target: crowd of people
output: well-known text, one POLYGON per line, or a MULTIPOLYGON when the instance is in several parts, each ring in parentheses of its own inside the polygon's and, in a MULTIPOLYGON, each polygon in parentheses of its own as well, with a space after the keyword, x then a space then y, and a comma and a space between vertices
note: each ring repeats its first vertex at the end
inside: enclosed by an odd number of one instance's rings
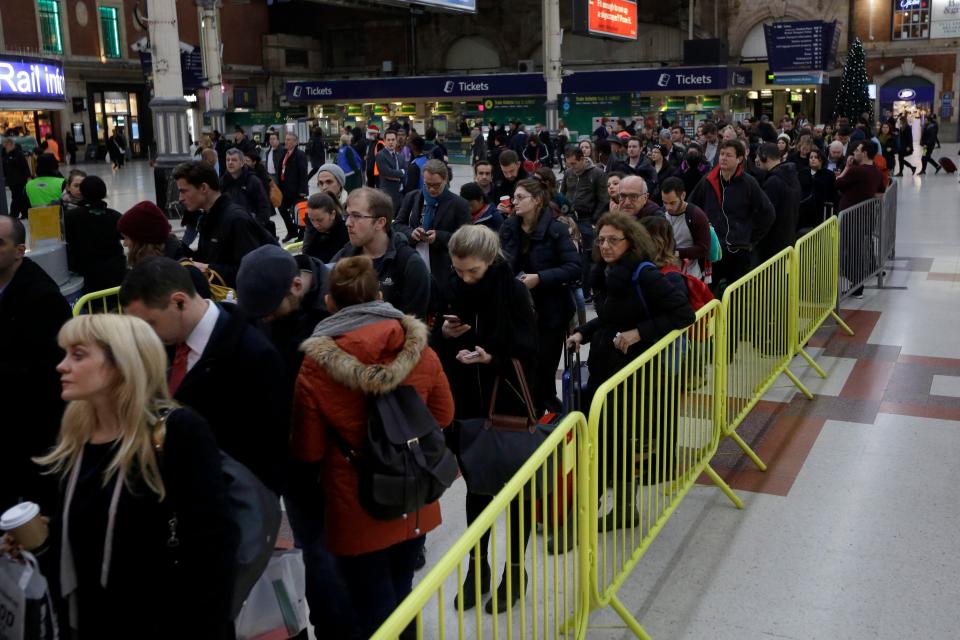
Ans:
MULTIPOLYGON (((318 131, 304 152, 294 133, 270 132, 261 151, 237 128, 232 144, 212 145, 173 171, 183 215, 184 237, 174 234, 166 213, 147 201, 122 213, 109 208, 104 181, 76 170, 59 179, 56 159, 42 154, 22 199, 62 203, 71 265, 96 290, 119 285, 123 315, 72 315, 54 282, 26 255, 22 208, 0 219, 0 370, 16 396, 36 400, 7 407, 11 423, 31 426, 0 453, 0 510, 25 500, 36 502, 51 520, 52 538, 42 564, 60 604, 61 619, 84 638, 173 637, 189 628, 211 638, 231 638, 230 601, 239 533, 229 515, 221 453, 247 468, 284 505, 305 563, 310 620, 319 637, 368 638, 409 592, 429 533, 440 524, 440 505, 433 501, 400 519, 378 519, 360 500, 365 471, 355 460, 367 445, 372 397, 411 387, 457 451, 459 422, 496 414, 538 417, 563 410, 555 380, 564 350, 591 344, 584 407, 602 383, 666 334, 695 320, 688 277, 717 294, 830 214, 884 192, 897 156, 902 170, 911 151, 908 122, 884 122, 876 136, 866 119, 816 127, 785 117, 777 129, 766 117, 750 123, 706 122, 698 131, 619 120, 580 141, 518 126, 470 131, 473 180, 453 193, 448 153, 431 129, 423 137, 399 125, 342 132, 335 158, 328 158, 318 131), (298 256, 280 247, 271 220, 278 212, 286 228, 285 240, 303 238, 298 256), (215 272, 232 292, 217 301, 208 278, 215 272)), ((526 578, 519 527, 513 528, 512 557, 485 609, 505 610, 517 601, 526 578)), ((485 539, 470 560, 459 607, 474 608, 495 585, 485 539)), ((467 492, 465 508, 468 524, 490 503, 491 495, 467 492)), ((26 178, 16 146, 7 138, 4 158, 26 178)), ((511 506, 517 523, 531 512, 519 502, 511 506)), ((610 528, 622 525, 613 513, 600 516, 610 528)), ((656 380, 635 393, 656 394, 656 380)))

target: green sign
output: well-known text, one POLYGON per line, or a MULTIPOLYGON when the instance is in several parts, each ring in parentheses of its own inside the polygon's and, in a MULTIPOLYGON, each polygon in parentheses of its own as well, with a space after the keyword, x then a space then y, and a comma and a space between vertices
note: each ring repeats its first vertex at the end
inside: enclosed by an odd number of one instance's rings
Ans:
POLYGON ((284 123, 289 119, 306 116, 302 113, 291 113, 284 110, 275 110, 277 111, 261 112, 257 111, 245 112, 227 112, 225 115, 226 124, 230 127, 237 126, 270 125, 284 123))
POLYGON ((496 121, 499 125, 509 121, 518 121, 526 125, 543 124, 545 120, 545 98, 541 96, 522 96, 510 98, 492 98, 484 99, 482 103, 483 108, 482 115, 485 121, 496 121))
POLYGON ((631 119, 633 112, 630 94, 600 94, 590 95, 562 94, 559 98, 559 116, 564 122, 568 129, 575 131, 582 135, 591 135, 595 127, 593 123, 593 118, 623 118, 627 120, 631 119))

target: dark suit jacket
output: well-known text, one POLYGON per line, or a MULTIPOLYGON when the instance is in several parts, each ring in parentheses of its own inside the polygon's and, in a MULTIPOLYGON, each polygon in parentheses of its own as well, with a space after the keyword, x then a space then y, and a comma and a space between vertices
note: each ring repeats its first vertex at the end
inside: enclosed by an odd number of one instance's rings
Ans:
POLYGON ((289 391, 284 364, 279 353, 262 332, 250 325, 234 305, 220 304, 220 313, 210 339, 200 359, 186 375, 175 395, 176 400, 193 409, 207 420, 220 449, 247 467, 270 488, 279 494, 284 489, 285 469, 288 457, 289 421, 292 398, 289 391))
POLYGON ((281 154, 280 163, 277 167, 280 187, 285 201, 294 201, 309 194, 308 176, 308 159, 305 153, 299 149, 295 149, 287 162, 284 170, 282 162, 286 155, 286 151, 281 154))
MULTIPOLYGON (((430 230, 436 230, 436 241, 429 246, 431 272, 438 283, 446 282, 446 276, 450 269, 450 260, 447 247, 451 235, 464 224, 470 224, 471 218, 467 201, 447 189, 438 199, 437 209, 430 230)), ((409 240, 411 246, 415 247, 418 243, 411 238, 412 231, 422 226, 422 217, 424 205, 423 195, 419 190, 406 194, 393 224, 393 232, 404 234, 409 240)))

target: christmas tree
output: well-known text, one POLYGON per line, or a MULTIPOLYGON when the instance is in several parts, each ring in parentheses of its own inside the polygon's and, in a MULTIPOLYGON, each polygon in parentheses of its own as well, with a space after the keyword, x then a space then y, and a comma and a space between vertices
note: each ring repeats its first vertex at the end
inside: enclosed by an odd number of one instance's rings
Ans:
POLYGON ((873 101, 869 98, 868 83, 865 62, 865 55, 861 41, 857 37, 849 48, 843 69, 840 88, 837 98, 837 115, 848 117, 853 124, 864 112, 869 115, 868 123, 873 121, 873 101))

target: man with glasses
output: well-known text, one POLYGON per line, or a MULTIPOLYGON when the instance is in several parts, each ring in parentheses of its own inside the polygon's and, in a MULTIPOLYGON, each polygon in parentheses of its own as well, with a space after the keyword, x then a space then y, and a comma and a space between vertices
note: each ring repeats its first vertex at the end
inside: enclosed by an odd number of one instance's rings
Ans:
POLYGON ((452 234, 463 225, 470 224, 471 219, 468 202, 448 189, 448 170, 442 161, 433 159, 424 164, 424 189, 406 195, 397 214, 393 227, 395 233, 404 235, 433 274, 435 284, 443 286, 452 267, 446 246, 452 234))
POLYGON ((650 198, 646 181, 640 176, 627 176, 621 180, 619 187, 619 211, 637 218, 638 220, 651 215, 663 215, 662 209, 650 198))
POLYGON ((346 224, 350 243, 334 257, 334 261, 351 256, 366 255, 371 258, 377 272, 383 299, 402 311, 425 320, 430 299, 430 276, 426 266, 403 234, 394 234, 392 228, 394 213, 393 203, 388 195, 376 189, 365 187, 352 191, 348 197, 346 211, 346 224))

